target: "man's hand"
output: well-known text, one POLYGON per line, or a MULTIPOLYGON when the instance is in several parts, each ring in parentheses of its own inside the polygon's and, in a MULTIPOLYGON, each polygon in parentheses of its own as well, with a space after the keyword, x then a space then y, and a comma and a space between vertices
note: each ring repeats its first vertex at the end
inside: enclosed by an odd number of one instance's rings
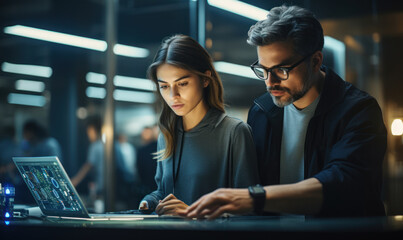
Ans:
POLYGON ((214 219, 225 213, 242 214, 250 212, 253 210, 253 199, 251 198, 247 189, 219 189, 203 196, 189 207, 186 211, 180 213, 180 215, 190 218, 202 218, 206 217, 209 219, 214 219))
POLYGON ((160 202, 157 206, 155 210, 155 212, 159 215, 179 215, 179 213, 185 211, 188 207, 188 205, 183 202, 175 197, 173 194, 169 194, 168 196, 161 201, 160 202))

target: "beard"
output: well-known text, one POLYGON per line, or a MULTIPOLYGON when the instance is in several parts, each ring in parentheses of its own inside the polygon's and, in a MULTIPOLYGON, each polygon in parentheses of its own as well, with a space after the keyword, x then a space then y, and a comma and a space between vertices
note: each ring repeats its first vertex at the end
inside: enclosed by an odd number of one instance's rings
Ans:
POLYGON ((311 74, 307 74, 305 78, 303 80, 303 84, 301 89, 298 89, 294 91, 286 87, 283 87, 279 85, 275 85, 271 87, 267 87, 267 91, 271 94, 271 91, 277 90, 280 91, 284 91, 288 93, 290 95, 286 96, 281 96, 279 97, 271 95, 272 98, 275 105, 282 108, 300 99, 305 96, 306 93, 315 85, 315 81, 311 74), (286 99, 282 99, 280 98, 285 98, 286 99))

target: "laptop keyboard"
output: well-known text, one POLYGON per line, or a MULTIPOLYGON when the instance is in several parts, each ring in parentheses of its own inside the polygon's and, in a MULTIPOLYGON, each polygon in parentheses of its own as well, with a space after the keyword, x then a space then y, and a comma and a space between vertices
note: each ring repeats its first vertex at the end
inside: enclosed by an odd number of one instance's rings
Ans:
POLYGON ((113 212, 106 212, 109 214, 142 214, 140 215, 149 214, 155 214, 153 215, 157 214, 152 211, 153 210, 148 209, 144 210, 134 209, 132 210, 128 210, 113 212))

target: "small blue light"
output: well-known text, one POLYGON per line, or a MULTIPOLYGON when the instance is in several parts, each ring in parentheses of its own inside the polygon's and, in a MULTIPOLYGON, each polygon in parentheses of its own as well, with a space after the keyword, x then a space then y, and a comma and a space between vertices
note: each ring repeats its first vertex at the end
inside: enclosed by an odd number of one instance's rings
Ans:
POLYGON ((5 221, 5 224, 8 225, 10 224, 10 221, 5 221))
POLYGON ((5 218, 9 218, 10 216, 9 212, 6 212, 5 214, 5 218))
POLYGON ((7 188, 6 187, 5 194, 8 195, 11 193, 9 189, 7 188))

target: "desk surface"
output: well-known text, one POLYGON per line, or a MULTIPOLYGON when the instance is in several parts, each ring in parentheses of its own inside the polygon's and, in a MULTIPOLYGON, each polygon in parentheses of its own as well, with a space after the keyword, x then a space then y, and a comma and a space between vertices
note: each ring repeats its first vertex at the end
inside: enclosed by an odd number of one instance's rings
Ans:
POLYGON ((26 237, 32 240, 36 235, 38 239, 60 239, 60 237, 73 237, 74 240, 98 237, 116 239, 127 236, 140 236, 149 239, 173 238, 178 239, 187 239, 197 237, 221 237, 229 239, 248 239, 259 238, 263 235, 272 239, 290 237, 297 239, 355 239, 396 239, 396 235, 403 236, 403 216, 367 218, 321 219, 304 219, 293 217, 259 217, 245 216, 243 217, 235 217, 223 218, 211 221, 203 220, 192 220, 176 218, 165 218, 123 221, 85 221, 54 219, 42 219, 36 218, 16 219, 7 223, 3 221, 0 225, 0 233, 1 239, 6 239, 26 237))

